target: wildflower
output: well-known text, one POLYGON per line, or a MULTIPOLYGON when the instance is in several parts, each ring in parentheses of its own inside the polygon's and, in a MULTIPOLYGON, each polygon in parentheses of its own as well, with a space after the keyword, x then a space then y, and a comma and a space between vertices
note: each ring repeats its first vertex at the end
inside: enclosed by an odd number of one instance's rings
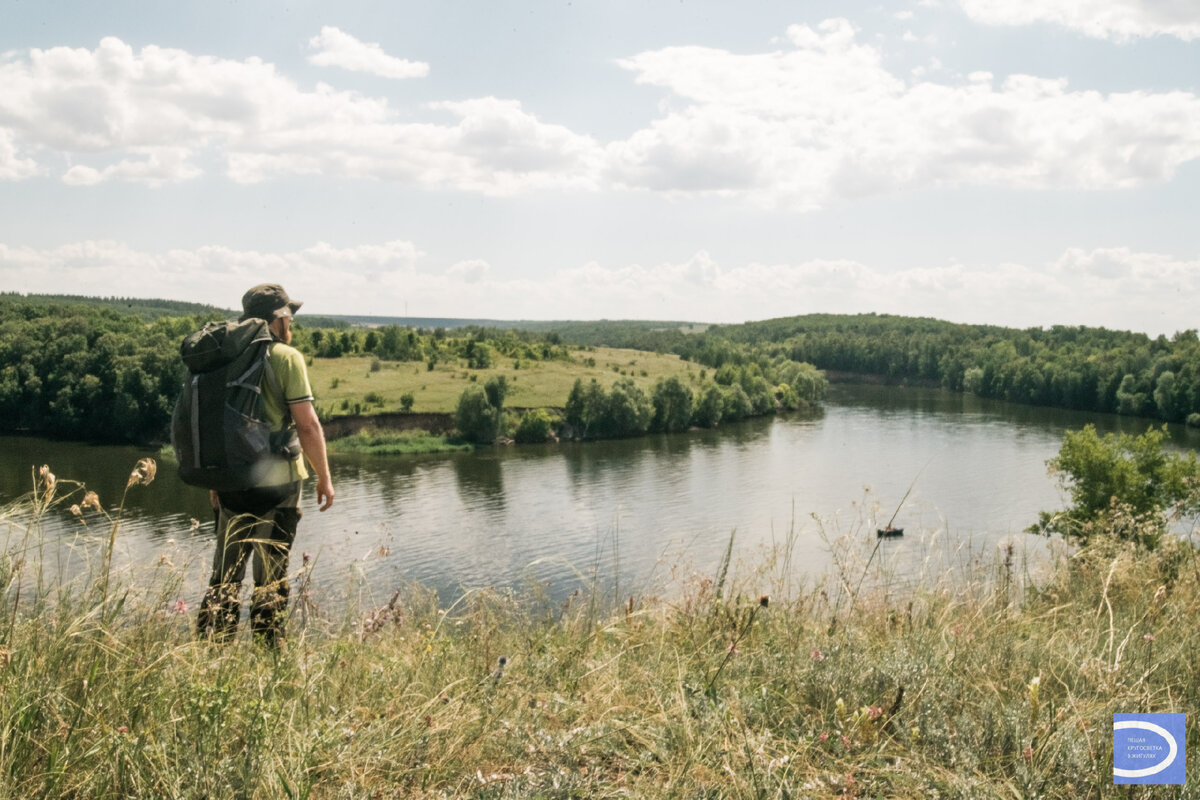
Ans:
POLYGON ((1028 761, 1031 761, 1033 757, 1033 750, 1031 746, 1027 745, 1022 752, 1023 757, 1028 761))
POLYGON ((308 552, 304 551, 302 555, 303 563, 306 565, 310 563, 312 559, 312 555, 308 552))
POLYGON ((123 734, 128 733, 128 726, 122 725, 117 727, 117 732, 123 734))
POLYGON ((825 657, 821 650, 817 649, 813 649, 811 652, 811 656, 812 660, 819 662, 823 661, 825 657))
POLYGON ((736 642, 730 642, 727 652, 731 654, 737 654, 741 652, 736 646, 736 642))
POLYGON ((87 509, 91 508, 99 512, 103 510, 99 501, 97 493, 93 491, 87 491, 80 505, 82 509, 87 509))
POLYGON ((195 518, 191 518, 189 521, 189 532, 194 532, 198 530, 201 524, 199 520, 195 518))
POLYGON ((873 705, 866 708, 867 716, 873 720, 877 720, 883 715, 883 709, 877 705, 873 705))
POLYGON ((82 510, 78 504, 73 504, 70 508, 70 513, 77 517, 82 517, 82 510))
POLYGON ((825 743, 828 739, 828 732, 822 732, 818 738, 818 743, 825 743))
POLYGON ((843 747, 848 751, 851 747, 851 743, 848 737, 842 734, 840 738, 843 747))
POLYGON ((766 609, 769 605, 769 595, 762 595, 759 599, 759 606, 766 609))
POLYGON ((39 478, 44 485, 47 492, 53 490, 56 484, 56 476, 52 473, 47 465, 43 465, 39 471, 39 478))
POLYGON ((177 599, 174 604, 173 608, 174 612, 183 615, 187 614, 189 609, 188 604, 182 599, 177 599))
POLYGON ((137 484, 148 485, 153 482, 156 474, 156 462, 150 458, 143 458, 138 461, 127 482, 126 489, 137 484))
POLYGON ((1151 643, 1155 641, 1155 637, 1153 633, 1148 633, 1143 636, 1143 641, 1147 643, 1151 643))

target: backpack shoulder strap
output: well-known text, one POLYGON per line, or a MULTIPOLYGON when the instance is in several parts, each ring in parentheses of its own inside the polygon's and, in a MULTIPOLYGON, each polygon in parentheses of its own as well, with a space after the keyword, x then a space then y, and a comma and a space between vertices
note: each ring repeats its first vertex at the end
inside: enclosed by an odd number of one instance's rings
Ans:
POLYGON ((284 426, 290 424, 292 420, 289 406, 280 381, 271 363, 273 343, 266 346, 264 357, 264 383, 278 400, 283 411, 284 426))

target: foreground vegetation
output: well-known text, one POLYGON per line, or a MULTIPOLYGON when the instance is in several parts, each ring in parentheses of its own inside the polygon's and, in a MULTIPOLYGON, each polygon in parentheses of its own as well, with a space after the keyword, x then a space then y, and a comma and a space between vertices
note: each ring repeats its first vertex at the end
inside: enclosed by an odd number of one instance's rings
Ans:
MULTIPOLYGON (((589 584, 563 602, 529 591, 470 591, 448 608, 422 587, 376 587, 380 605, 321 614, 330 598, 311 596, 307 559, 293 577, 296 601, 287 649, 274 652, 243 640, 224 647, 192 639, 192 610, 178 597, 180 574, 168 561, 134 575, 113 573, 107 556, 120 527, 119 511, 43 470, 33 493, 0 515, 6 541, 0 575, 0 797, 311 797, 820 797, 1067 798, 1119 796, 1110 781, 1113 712, 1187 712, 1199 705, 1200 561, 1192 545, 1171 537, 1152 551, 1113 536, 1094 536, 1080 550, 1060 550, 1044 573, 1028 570, 1011 548, 908 581, 890 574, 868 525, 828 534, 839 568, 825 580, 798 586, 791 557, 794 537, 747 569, 724 563, 684 576, 657 594, 611 599, 589 584), (77 510, 84 542, 93 541, 94 567, 79 579, 60 583, 38 537, 40 518, 77 510)), ((153 478, 153 467, 139 462, 127 492, 153 478)), ((1193 720, 1188 744, 1200 743, 1193 720)))

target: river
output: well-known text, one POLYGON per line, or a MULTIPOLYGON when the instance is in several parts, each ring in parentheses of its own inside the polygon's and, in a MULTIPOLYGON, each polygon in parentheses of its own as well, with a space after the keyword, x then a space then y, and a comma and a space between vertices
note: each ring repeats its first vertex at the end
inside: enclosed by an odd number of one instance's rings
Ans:
MULTIPOLYGON (((555 597, 597 578, 614 597, 659 590, 686 572, 713 575, 733 535, 735 555, 748 564, 764 563, 764 551, 790 543, 791 565, 800 578, 823 574, 832 567, 830 541, 843 537, 862 547, 874 547, 874 530, 893 517, 907 535, 881 544, 882 557, 909 569, 926 563, 930 549, 959 558, 990 553, 1006 541, 1039 551, 1042 540, 1022 534, 1040 511, 1061 507, 1064 500, 1044 464, 1059 448, 1063 431, 1092 422, 1102 431, 1143 432, 1150 421, 1015 405, 930 389, 835 384, 821 413, 761 419, 710 430, 629 440, 488 449, 468 454, 415 457, 335 456, 331 460, 338 500, 332 510, 319 514, 308 501, 291 567, 298 567, 302 551, 315 555, 314 590, 336 604, 384 602, 400 584, 415 581, 437 589, 445 601, 472 587, 538 585, 555 597)), ((134 572, 168 563, 180 571, 180 596, 194 603, 206 579, 213 534, 205 493, 185 486, 164 466, 153 485, 132 487, 118 533, 118 563, 134 572)), ((131 447, 99 447, 19 437, 0 438, 0 504, 30 490, 33 467, 47 463, 60 478, 83 481, 114 509, 135 461, 148 453, 131 447)), ((82 558, 94 558, 110 527, 93 516, 87 528, 62 508, 43 524, 43 536, 82 558)), ((1200 443, 1197 432, 1173 427, 1172 442, 1193 449, 1200 443)))

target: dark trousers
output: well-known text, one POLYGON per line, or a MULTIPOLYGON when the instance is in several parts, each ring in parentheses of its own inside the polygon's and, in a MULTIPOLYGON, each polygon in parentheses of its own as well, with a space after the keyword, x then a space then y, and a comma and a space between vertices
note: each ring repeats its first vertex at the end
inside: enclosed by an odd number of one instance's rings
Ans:
POLYGON ((254 583, 250 615, 251 633, 273 646, 282 638, 289 593, 287 574, 290 552, 301 515, 299 504, 301 483, 297 481, 283 490, 220 493, 217 517, 217 540, 209 586, 201 602, 198 623, 199 634, 224 642, 235 636, 241 609, 239 596, 248 560, 253 560, 252 574, 254 583))

